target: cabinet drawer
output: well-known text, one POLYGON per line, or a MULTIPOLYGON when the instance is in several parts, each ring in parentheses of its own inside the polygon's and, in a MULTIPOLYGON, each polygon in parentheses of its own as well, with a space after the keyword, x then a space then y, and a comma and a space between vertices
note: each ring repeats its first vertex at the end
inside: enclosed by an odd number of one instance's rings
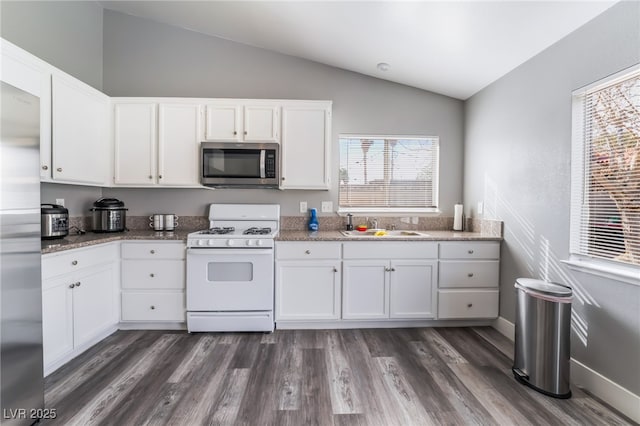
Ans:
POLYGON ((185 289, 185 261, 181 260, 122 260, 122 289, 185 289))
POLYGON ((482 318, 496 318, 498 315, 499 290, 439 290, 438 311, 438 319, 459 319, 482 318))
POLYGON ((276 259, 296 259, 300 260, 317 259, 340 259, 341 255, 341 243, 325 242, 278 242, 276 245, 276 259))
POLYGON ((498 242, 444 242, 440 244, 440 259, 499 259, 500 250, 500 246, 498 242))
POLYGON ((499 283, 498 281, 499 269, 499 261, 440 261, 439 270, 439 288, 470 287, 497 287, 499 283))
POLYGON ((138 292, 122 292, 122 321, 185 321, 185 298, 183 292, 150 292, 146 293, 138 292))
POLYGON ((42 257, 42 278, 46 279, 60 275, 74 272, 81 269, 108 263, 116 262, 118 259, 118 248, 115 242, 98 246, 76 249, 60 253, 47 254, 42 257))
POLYGON ((122 259, 185 259, 185 244, 181 242, 180 243, 154 242, 134 243, 132 242, 122 243, 122 259))
POLYGON ((349 242, 343 244, 343 259, 422 259, 437 258, 438 244, 429 242, 411 242, 407 241, 399 242, 381 242, 364 241, 360 242, 349 242))

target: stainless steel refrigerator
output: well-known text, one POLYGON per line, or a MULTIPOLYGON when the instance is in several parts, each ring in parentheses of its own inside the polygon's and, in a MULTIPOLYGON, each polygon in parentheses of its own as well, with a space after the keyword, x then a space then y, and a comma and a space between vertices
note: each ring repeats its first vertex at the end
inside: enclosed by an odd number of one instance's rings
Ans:
POLYGON ((39 153, 39 98, 0 81, 0 268, 0 405, 2 409, 0 421, 3 425, 28 425, 34 422, 44 404, 43 356, 42 349, 42 310, 41 269, 39 153))

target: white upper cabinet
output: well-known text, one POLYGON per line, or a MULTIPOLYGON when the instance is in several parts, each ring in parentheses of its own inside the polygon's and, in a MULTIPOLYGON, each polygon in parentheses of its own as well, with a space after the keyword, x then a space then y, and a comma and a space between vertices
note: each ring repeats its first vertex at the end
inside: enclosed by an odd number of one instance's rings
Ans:
POLYGON ((0 80, 40 98, 40 177, 42 181, 51 181, 51 175, 51 67, 45 62, 12 44, 4 40, 0 40, 1 54, 0 80))
POLYGON ((158 158, 158 183, 165 185, 188 186, 198 185, 199 181, 199 149, 201 130, 201 109, 199 105, 185 104, 159 104, 158 158))
POLYGON ((54 73, 52 77, 52 153, 53 177, 54 181, 59 181, 82 184, 105 185, 109 180, 110 160, 108 116, 109 106, 109 97, 76 79, 61 73, 54 73))
POLYGON ((115 100, 113 111, 115 167, 114 179, 115 185, 142 186, 160 185, 167 186, 198 186, 199 145, 201 136, 201 106, 193 103, 153 103, 134 101, 115 100))
POLYGON ((157 108, 156 103, 118 103, 113 106, 114 121, 114 132, 113 136, 115 160, 114 179, 115 184, 140 185, 151 185, 157 182, 156 156, 157 108))
POLYGON ((323 190, 329 189, 330 183, 331 110, 331 101, 318 101, 316 102, 297 102, 284 105, 282 109, 281 176, 281 189, 300 189, 323 190))
POLYGON ((206 122, 205 139, 209 141, 256 142, 279 142, 279 106, 274 103, 257 104, 241 102, 235 103, 231 100, 216 102, 209 102, 206 106, 206 122))

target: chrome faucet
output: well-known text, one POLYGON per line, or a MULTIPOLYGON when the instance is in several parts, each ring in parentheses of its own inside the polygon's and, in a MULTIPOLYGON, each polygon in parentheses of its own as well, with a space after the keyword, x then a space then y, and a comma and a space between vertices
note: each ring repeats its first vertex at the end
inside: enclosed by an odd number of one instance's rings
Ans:
POLYGON ((370 222, 369 224, 371 229, 377 229, 378 227, 378 220, 376 218, 372 218, 371 220, 370 218, 370 222))

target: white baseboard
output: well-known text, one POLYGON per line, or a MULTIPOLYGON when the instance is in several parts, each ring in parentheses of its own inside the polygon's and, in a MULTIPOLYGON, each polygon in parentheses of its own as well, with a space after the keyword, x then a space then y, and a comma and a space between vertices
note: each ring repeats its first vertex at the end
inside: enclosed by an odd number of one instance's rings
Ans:
POLYGON ((186 330, 186 322, 135 322, 120 322, 117 327, 121 330, 186 330))
POLYGON ((492 320, 390 320, 328 320, 324 321, 312 320, 276 320, 276 329, 282 330, 291 329, 354 329, 377 328, 405 328, 428 327, 458 327, 489 326, 492 324, 492 320))
MULTIPOLYGON (((570 375, 572 385, 578 386, 587 390, 616 409, 636 422, 640 423, 640 396, 634 394, 625 388, 612 381, 599 373, 571 357, 570 364, 570 375)), ((502 317, 498 317, 493 324, 493 328, 512 341, 514 341, 515 335, 515 324, 514 324, 502 317)))
POLYGON ((572 358, 571 361, 571 382, 587 390, 612 406, 636 422, 640 423, 640 396, 636 395, 592 369, 572 358))

